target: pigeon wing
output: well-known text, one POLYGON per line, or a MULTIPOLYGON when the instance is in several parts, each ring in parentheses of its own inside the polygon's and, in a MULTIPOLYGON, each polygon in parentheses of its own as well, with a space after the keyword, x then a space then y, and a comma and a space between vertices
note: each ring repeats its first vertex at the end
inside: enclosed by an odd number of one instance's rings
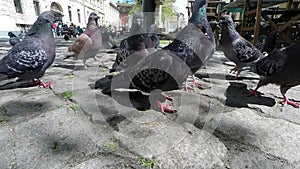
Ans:
POLYGON ((26 39, 26 40, 19 43, 14 46, 4 57, 2 61, 2 62, 5 66, 7 71, 9 71, 6 73, 10 75, 22 74, 28 71, 32 71, 36 70, 41 69, 48 59, 48 57, 45 50, 40 46, 40 42, 37 42, 40 40, 34 39, 26 39))
POLYGON ((83 33, 83 34, 80 35, 75 41, 68 49, 69 52, 74 52, 72 53, 78 54, 80 53, 82 49, 90 39, 91 38, 87 35, 83 33))
POLYGON ((258 49, 257 49, 249 42, 242 38, 237 38, 233 43, 233 49, 236 54, 236 58, 241 62, 252 62, 256 60, 260 57, 260 53, 258 49))
POLYGON ((271 53, 270 52, 270 56, 268 56, 260 60, 256 63, 256 72, 258 75, 267 76, 271 76, 279 72, 283 69, 285 61, 286 56, 281 52, 276 50, 271 53))

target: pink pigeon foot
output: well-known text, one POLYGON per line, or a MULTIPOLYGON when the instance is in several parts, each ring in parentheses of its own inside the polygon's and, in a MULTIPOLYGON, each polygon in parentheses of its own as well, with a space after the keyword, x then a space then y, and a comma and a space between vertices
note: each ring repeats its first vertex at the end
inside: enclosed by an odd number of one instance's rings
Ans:
POLYGON ((250 90, 252 91, 246 93, 250 96, 258 96, 258 94, 257 90, 250 90))
POLYGON ((46 82, 46 83, 40 80, 33 80, 33 84, 37 86, 40 86, 44 88, 50 88, 51 90, 51 82, 46 82))
POLYGON ((192 87, 187 84, 187 83, 186 81, 182 88, 183 90, 187 92, 187 91, 192 89, 192 87))
POLYGON ((170 95, 165 95, 165 98, 170 101, 174 100, 173 99, 170 95))
POLYGON ((165 105, 159 101, 157 101, 157 104, 163 114, 165 114, 165 112, 170 113, 174 113, 177 111, 175 110, 170 107, 172 105, 168 104, 165 104, 165 105))
POLYGON ((196 79, 194 75, 193 76, 193 86, 197 87, 199 89, 203 89, 200 84, 196 79))
POLYGON ((239 68, 235 67, 231 69, 229 73, 235 73, 239 70, 237 69, 239 68))
POLYGON ((296 108, 300 108, 299 107, 298 103, 291 101, 285 96, 284 95, 284 100, 280 102, 282 105, 290 105, 296 108))

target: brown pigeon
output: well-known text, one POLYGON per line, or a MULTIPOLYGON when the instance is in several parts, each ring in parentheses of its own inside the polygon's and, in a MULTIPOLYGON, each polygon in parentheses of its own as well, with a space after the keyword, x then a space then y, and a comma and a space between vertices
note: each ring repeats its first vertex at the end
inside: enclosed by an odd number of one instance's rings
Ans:
POLYGON ((87 69, 86 60, 90 58, 94 58, 96 61, 96 55, 101 48, 102 46, 102 37, 100 28, 98 24, 98 21, 99 17, 96 13, 92 12, 89 17, 89 18, 86 29, 74 42, 70 47, 69 45, 68 51, 65 58, 63 59, 66 59, 73 56, 76 56, 76 58, 83 59, 83 63, 86 70, 87 69))

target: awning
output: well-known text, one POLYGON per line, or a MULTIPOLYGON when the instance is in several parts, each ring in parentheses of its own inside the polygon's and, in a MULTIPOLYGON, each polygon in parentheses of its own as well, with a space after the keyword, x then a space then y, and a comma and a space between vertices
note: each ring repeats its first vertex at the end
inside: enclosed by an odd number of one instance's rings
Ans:
MULTIPOLYGON (((241 8, 243 10, 245 2, 245 0, 237 0, 233 2, 226 5, 225 5, 223 10, 225 10, 229 12, 230 8, 241 8)), ((287 0, 262 0, 262 8, 276 5, 282 3, 287 2, 287 0)), ((258 1, 256 0, 251 0, 248 2, 252 3, 256 3, 258 1)))

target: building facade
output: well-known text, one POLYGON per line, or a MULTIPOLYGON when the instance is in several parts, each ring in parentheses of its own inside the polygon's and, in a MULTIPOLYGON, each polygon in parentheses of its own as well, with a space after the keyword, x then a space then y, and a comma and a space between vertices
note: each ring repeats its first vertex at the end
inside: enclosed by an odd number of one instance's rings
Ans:
POLYGON ((104 4, 105 9, 104 10, 105 16, 105 20, 104 25, 106 26, 110 26, 118 28, 121 27, 120 12, 119 8, 118 8, 117 4, 114 3, 109 1, 105 1, 105 6, 104 4))
POLYGON ((100 16, 99 23, 101 25, 105 25, 107 20, 112 21, 115 23, 120 22, 120 18, 116 6, 111 5, 108 7, 104 6, 107 2, 109 4, 110 0, 65 0, 61 1, 55 0, 2 0, 0 3, 0 21, 4 22, 0 27, 0 36, 4 34, 7 35, 7 31, 13 31, 18 32, 22 30, 27 30, 34 22, 37 18, 39 14, 45 11, 52 10, 60 11, 63 15, 62 22, 69 25, 72 23, 81 27, 85 27, 88 20, 88 17, 91 12, 96 12, 100 16))

